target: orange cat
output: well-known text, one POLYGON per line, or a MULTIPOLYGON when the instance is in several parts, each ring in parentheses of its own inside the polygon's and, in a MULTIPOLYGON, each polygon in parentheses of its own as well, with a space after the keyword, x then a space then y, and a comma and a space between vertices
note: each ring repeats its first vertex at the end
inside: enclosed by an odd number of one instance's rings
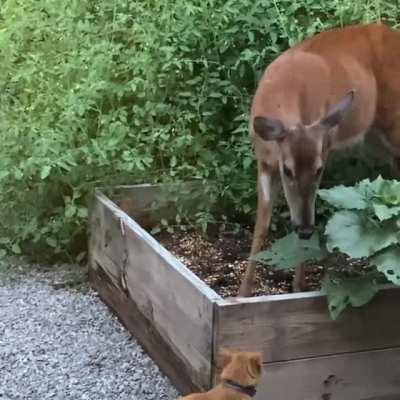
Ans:
POLYGON ((262 369, 262 357, 261 353, 255 352, 232 352, 225 349, 222 354, 223 362, 223 369, 220 382, 218 385, 209 391, 204 393, 191 394, 180 399, 182 400, 248 400, 256 395, 256 387, 260 380, 262 369))

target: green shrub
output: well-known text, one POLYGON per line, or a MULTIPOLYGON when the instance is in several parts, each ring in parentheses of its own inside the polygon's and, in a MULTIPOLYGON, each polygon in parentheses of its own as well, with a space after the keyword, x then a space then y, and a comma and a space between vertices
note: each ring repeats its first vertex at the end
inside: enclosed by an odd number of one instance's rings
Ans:
POLYGON ((318 31, 335 26, 381 18, 394 25, 399 15, 396 0, 318 2, 314 0, 162 0, 156 1, 110 0, 3 0, 0 12, 0 49, 1 63, 0 86, 0 255, 10 251, 41 258, 55 256, 59 258, 75 257, 85 251, 85 236, 88 194, 94 186, 194 179, 213 181, 209 187, 210 203, 229 204, 233 213, 253 213, 255 205, 255 166, 247 138, 247 113, 251 97, 261 73, 269 62, 290 45, 318 31))

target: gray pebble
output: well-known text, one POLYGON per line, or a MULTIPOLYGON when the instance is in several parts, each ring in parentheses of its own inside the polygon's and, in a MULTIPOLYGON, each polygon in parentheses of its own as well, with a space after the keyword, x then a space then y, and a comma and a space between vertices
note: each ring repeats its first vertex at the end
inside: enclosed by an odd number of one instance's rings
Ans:
POLYGON ((85 292, 67 289, 58 283, 54 288, 53 283, 62 281, 62 272, 30 273, 22 273, 16 268, 7 268, 7 274, 0 274, 0 400, 44 400, 48 399, 63 400, 148 400, 152 399, 173 400, 177 398, 178 394, 166 377, 162 375, 157 367, 93 292, 89 291, 85 292))

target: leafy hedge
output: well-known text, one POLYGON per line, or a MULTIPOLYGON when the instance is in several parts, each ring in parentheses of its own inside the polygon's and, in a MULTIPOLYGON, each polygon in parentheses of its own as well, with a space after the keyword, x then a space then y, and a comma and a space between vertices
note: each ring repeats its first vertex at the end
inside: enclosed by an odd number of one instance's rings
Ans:
POLYGON ((253 213, 255 201, 254 163, 247 137, 247 114, 250 97, 265 66, 288 46, 318 31, 335 26, 381 18, 394 24, 399 15, 396 0, 359 1, 335 0, 327 2, 312 0, 165 0, 151 1, 129 0, 71 0, 3 0, 0 10, 0 49, 1 63, 0 86, 0 255, 23 252, 35 257, 74 257, 84 252, 88 194, 94 186, 191 179, 207 179, 215 182, 210 187, 210 203, 226 201, 234 213, 253 213))

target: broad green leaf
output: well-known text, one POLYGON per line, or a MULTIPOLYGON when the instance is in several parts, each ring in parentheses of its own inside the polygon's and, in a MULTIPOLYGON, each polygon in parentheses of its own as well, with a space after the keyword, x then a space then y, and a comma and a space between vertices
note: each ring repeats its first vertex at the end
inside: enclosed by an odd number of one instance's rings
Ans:
POLYGON ((330 252, 336 248, 354 258, 368 257, 381 250, 399 241, 399 236, 398 229, 394 221, 386 221, 379 224, 371 222, 367 217, 356 212, 347 210, 337 212, 331 217, 327 224, 325 232, 327 236, 327 247, 330 252))
POLYGON ((7 253, 4 249, 0 249, 0 259, 4 258, 5 257, 7 253))
POLYGON ((395 284, 400 285, 400 246, 393 246, 387 249, 386 249, 376 256, 372 257, 370 261, 375 265, 379 271, 383 272, 389 281, 395 284))
POLYGON ((330 189, 321 189, 318 193, 321 198, 338 209, 356 210, 361 210, 369 208, 371 205, 373 200, 379 198, 382 203, 393 205, 400 193, 399 182, 393 181, 387 181, 380 176, 371 182, 368 178, 354 186, 348 187, 342 185, 336 186, 330 189))
POLYGON ((337 273, 331 274, 326 274, 322 281, 321 288, 322 293, 327 294, 329 312, 334 321, 348 306, 360 307, 369 302, 382 287, 384 282, 382 280, 379 273, 372 272, 364 276, 348 278, 337 273))
POLYGON ((347 187, 340 185, 341 186, 336 186, 330 189, 322 189, 318 191, 318 194, 322 199, 338 209, 359 209, 359 210, 367 208, 368 204, 363 194, 355 187, 347 187))
POLYGON ((358 189, 361 193, 363 193, 366 198, 370 199, 375 195, 380 192, 385 181, 381 176, 378 176, 374 181, 370 181, 370 179, 365 179, 360 182, 356 185, 358 189))
POLYGON ((274 242, 268 250, 260 252, 253 257, 253 259, 264 264, 272 265, 278 269, 287 269, 294 268, 304 262, 311 259, 321 259, 327 255, 326 251, 320 246, 318 234, 316 233, 308 240, 300 240, 296 234, 292 232, 286 236, 274 242))

